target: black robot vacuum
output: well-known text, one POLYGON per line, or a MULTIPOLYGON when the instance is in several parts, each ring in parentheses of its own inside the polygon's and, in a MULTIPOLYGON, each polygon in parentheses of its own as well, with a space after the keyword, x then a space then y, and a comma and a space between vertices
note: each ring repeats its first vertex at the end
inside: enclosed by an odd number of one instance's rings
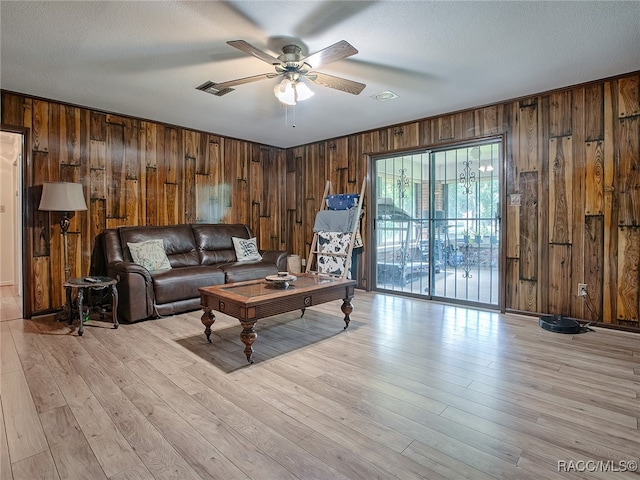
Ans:
POLYGON ((587 330, 577 320, 561 315, 546 315, 539 318, 539 325, 544 329, 552 332, 570 334, 577 334, 587 330))

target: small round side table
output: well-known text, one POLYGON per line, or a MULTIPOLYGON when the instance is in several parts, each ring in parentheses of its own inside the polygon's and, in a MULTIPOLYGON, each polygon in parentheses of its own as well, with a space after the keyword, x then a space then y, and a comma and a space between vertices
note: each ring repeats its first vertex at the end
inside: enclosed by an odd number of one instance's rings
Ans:
POLYGON ((85 289, 100 290, 111 287, 112 299, 112 312, 113 328, 117 329, 119 325, 117 318, 117 313, 118 295, 116 286, 117 280, 110 277, 102 276, 87 277, 73 278, 66 281, 63 286, 66 290, 67 304, 69 315, 68 322, 71 326, 73 322, 72 299, 72 290, 77 290, 77 308, 79 319, 78 335, 82 337, 84 328, 83 321, 83 301, 85 289))

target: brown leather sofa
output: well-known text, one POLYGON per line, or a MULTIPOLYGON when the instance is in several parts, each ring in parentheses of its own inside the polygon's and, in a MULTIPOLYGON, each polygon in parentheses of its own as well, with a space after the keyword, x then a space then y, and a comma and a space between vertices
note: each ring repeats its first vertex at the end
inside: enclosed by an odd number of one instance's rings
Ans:
POLYGON ((251 231, 246 225, 234 224, 185 224, 169 226, 131 226, 105 230, 96 239, 91 268, 91 275, 105 275, 118 279, 118 320, 127 322, 180 313, 200 309, 199 287, 263 278, 287 269, 287 251, 260 251, 263 260, 238 262, 233 244, 232 237, 248 239, 252 237, 251 231), (152 272, 133 262, 127 244, 162 238, 171 269, 152 272))

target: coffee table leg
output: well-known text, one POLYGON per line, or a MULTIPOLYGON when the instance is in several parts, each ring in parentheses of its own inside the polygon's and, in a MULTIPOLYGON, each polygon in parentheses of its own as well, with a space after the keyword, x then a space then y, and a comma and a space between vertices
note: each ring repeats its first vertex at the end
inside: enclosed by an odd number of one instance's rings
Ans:
POLYGON ((344 321, 345 321, 345 325, 344 329, 345 329, 349 326, 350 318, 350 314, 351 314, 353 310, 353 306, 351 302, 351 298, 347 298, 343 299, 343 303, 341 307, 342 312, 345 314, 344 321))
POLYGON ((207 307, 203 307, 204 311, 203 315, 201 316, 201 320, 205 328, 204 332, 209 343, 211 343, 211 339, 210 337, 212 332, 211 327, 215 321, 215 316, 211 308, 207 307))
POLYGON ((244 352, 246 356, 249 363, 253 364, 252 355, 254 351, 252 345, 255 341, 257 335, 255 327, 255 321, 240 321, 243 329, 240 335, 241 340, 245 346, 244 352))

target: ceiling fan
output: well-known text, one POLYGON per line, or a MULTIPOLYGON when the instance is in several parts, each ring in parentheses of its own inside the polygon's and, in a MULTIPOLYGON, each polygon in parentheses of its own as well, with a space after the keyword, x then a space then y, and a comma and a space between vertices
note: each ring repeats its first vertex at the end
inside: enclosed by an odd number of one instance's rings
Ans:
POLYGON ((274 93, 281 102, 290 105, 295 105, 297 101, 304 100, 314 94, 302 80, 306 80, 319 85, 357 95, 367 86, 362 83, 312 70, 327 64, 357 54, 358 50, 344 40, 340 41, 309 56, 303 56, 301 47, 294 44, 285 45, 282 49, 282 53, 277 58, 243 40, 227 41, 226 43, 275 67, 275 72, 256 75, 219 83, 208 81, 195 88, 217 96, 222 96, 234 90, 232 87, 265 79, 283 77, 282 81, 274 87, 274 93))

